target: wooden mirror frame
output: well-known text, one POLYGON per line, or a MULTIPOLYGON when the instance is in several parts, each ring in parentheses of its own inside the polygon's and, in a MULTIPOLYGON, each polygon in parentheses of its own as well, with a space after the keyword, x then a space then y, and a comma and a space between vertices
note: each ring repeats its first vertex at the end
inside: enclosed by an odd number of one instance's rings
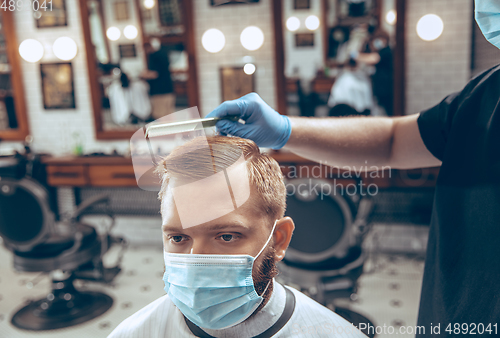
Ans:
MULTIPOLYGON (((94 48, 91 40, 90 27, 88 17, 89 15, 86 0, 79 0, 82 26, 85 44, 89 82, 91 94, 96 139, 101 140, 129 139, 136 132, 132 130, 104 130, 102 120, 102 107, 101 96, 99 92, 99 84, 97 76, 95 54, 94 48)), ((190 107, 197 106, 200 110, 199 103, 199 95, 196 66, 195 47, 194 33, 193 10, 192 0, 183 0, 184 12, 185 32, 181 39, 185 45, 185 49, 188 54, 188 79, 187 83, 188 103, 190 107)), ((141 11, 136 0, 136 4, 135 8, 138 12, 141 33, 141 37, 145 43, 143 29, 141 11)))
POLYGON ((29 126, 26 111, 26 107, 22 72, 20 62, 20 57, 18 51, 18 46, 14 22, 14 13, 10 11, 2 11, 4 28, 7 52, 7 56, 12 70, 11 83, 14 93, 14 102, 15 110, 18 126, 18 128, 14 129, 0 130, 0 141, 11 141, 24 140, 29 134, 29 126))
MULTIPOLYGON (((396 45, 394 49, 394 79, 394 87, 393 116, 405 115, 405 18, 405 10, 406 0, 394 0, 396 7, 396 16, 397 18, 395 30, 395 35, 396 45)), ((283 12, 281 0, 272 0, 274 26, 275 48, 276 85, 277 107, 279 114, 286 115, 287 108, 285 86, 286 80, 284 72, 285 59, 284 50, 283 27, 283 12)), ((322 23, 324 38, 325 53, 322 59, 326 60, 326 46, 327 28, 325 24, 327 17, 328 0, 321 0, 322 12, 322 23)))

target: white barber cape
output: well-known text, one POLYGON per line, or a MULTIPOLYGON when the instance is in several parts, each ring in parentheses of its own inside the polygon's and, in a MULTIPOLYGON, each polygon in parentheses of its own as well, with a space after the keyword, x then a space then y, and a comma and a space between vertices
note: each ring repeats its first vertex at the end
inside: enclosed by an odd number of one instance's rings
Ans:
MULTIPOLYGON (((366 338, 366 336, 340 316, 295 289, 287 287, 295 296, 295 308, 290 320, 272 337, 281 338, 290 337, 311 338, 324 337, 359 338, 366 338)), ((166 295, 148 305, 125 320, 110 334, 107 338, 170 338, 187 337, 192 338, 196 337, 188 327, 181 312, 166 295)), ((202 329, 210 335, 219 338, 248 338, 253 337, 265 331, 275 323, 281 315, 285 307, 286 293, 284 287, 273 280, 273 292, 269 301, 257 314, 241 323, 232 327, 220 330, 214 330, 202 329)))

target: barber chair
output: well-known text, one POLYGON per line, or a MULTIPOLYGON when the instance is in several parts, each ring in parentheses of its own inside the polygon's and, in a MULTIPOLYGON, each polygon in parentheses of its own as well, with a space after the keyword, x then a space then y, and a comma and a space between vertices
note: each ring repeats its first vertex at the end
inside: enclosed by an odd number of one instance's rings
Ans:
POLYGON ((295 225, 294 233, 285 257, 278 265, 280 273, 279 280, 300 290, 325 306, 332 308, 339 314, 356 325, 361 322, 370 323, 370 321, 359 314, 346 309, 334 307, 333 300, 337 298, 345 298, 356 299, 357 281, 363 272, 366 256, 361 247, 363 239, 369 230, 370 226, 368 219, 373 206, 373 201, 368 197, 363 197, 356 206, 353 200, 326 180, 316 179, 295 179, 287 181, 287 207, 286 216, 293 218, 295 225))
POLYGON ((12 324, 20 329, 31 330, 47 330, 67 327, 88 321, 106 312, 113 305, 113 298, 103 293, 98 292, 78 291, 72 283, 76 278, 108 283, 120 272, 121 254, 116 267, 104 268, 101 259, 113 244, 122 244, 122 253, 126 245, 122 238, 109 236, 109 231, 114 223, 113 214, 107 213, 112 221, 106 234, 98 235, 95 228, 80 221, 81 217, 95 205, 110 202, 105 194, 86 200, 79 205, 73 215, 62 221, 56 223, 56 217, 49 205, 47 191, 39 182, 25 175, 23 167, 27 163, 22 158, 0 157, 0 236, 3 241, 3 245, 13 253, 13 264, 16 271, 49 273, 52 279, 52 290, 45 298, 30 302, 15 313, 12 318, 12 324))

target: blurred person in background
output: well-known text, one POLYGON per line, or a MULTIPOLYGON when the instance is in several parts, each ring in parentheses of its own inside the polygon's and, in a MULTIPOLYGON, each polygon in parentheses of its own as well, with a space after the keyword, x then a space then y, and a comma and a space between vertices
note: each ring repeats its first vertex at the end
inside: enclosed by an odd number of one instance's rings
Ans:
POLYGON ((328 102, 330 108, 329 116, 369 115, 374 105, 373 100, 372 90, 369 78, 363 69, 359 68, 355 59, 351 57, 346 64, 340 74, 335 81, 332 87, 330 96, 328 102))
POLYGON ((149 82, 152 108, 152 115, 154 119, 158 119, 175 111, 175 104, 176 98, 174 92, 173 81, 171 76, 169 54, 168 49, 164 46, 162 46, 160 40, 154 37, 151 41, 144 44, 144 48, 145 52, 148 56, 148 70, 141 73, 141 77, 149 82))
POLYGON ((389 44, 389 35, 383 31, 379 31, 374 33, 369 40, 368 47, 366 53, 360 53, 356 56, 356 60, 365 64, 375 66, 375 72, 371 75, 373 94, 376 99, 379 106, 384 108, 386 115, 393 116, 393 54, 389 44))

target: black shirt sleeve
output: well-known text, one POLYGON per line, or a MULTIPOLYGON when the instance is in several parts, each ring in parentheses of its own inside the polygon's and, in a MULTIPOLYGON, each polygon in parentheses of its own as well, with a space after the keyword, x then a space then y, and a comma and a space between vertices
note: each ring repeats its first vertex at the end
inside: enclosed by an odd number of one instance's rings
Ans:
MULTIPOLYGON (((500 76, 500 64, 485 71, 474 78, 464 87, 462 91, 456 92, 447 96, 437 105, 421 112, 418 121, 419 130, 423 141, 429 151, 438 159, 442 161, 445 149, 457 110, 473 95, 477 101, 477 97, 482 95, 493 86, 493 88, 498 88, 500 76)), ((495 98, 498 95, 490 95, 495 98)))
POLYGON ((449 132, 451 128, 452 122, 460 100, 460 91, 447 96, 446 98, 437 105, 429 109, 422 111, 418 119, 418 125, 421 137, 428 150, 438 159, 442 161, 445 147, 447 142, 449 132))

